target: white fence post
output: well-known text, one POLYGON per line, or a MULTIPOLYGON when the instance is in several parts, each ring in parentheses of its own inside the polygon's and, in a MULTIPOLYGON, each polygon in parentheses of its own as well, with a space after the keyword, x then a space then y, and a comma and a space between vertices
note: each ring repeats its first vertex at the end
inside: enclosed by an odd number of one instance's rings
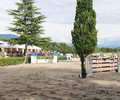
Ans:
POLYGON ((54 56, 53 59, 53 63, 57 63, 57 57, 58 59, 57 55, 58 56, 57 52, 54 52, 53 55, 54 56))
POLYGON ((85 64, 86 72, 88 77, 92 76, 92 54, 88 55, 85 59, 85 64))
POLYGON ((89 60, 90 69, 89 67, 90 72, 90 76, 92 76, 92 54, 90 54, 90 59, 89 57, 90 61, 89 60))
POLYGON ((118 67, 117 65, 118 69, 118 73, 120 73, 120 56, 118 51, 117 56, 118 59, 116 60, 118 60, 117 63, 118 67))
POLYGON ((31 53, 31 64, 35 64, 37 61, 37 54, 35 53, 31 53))

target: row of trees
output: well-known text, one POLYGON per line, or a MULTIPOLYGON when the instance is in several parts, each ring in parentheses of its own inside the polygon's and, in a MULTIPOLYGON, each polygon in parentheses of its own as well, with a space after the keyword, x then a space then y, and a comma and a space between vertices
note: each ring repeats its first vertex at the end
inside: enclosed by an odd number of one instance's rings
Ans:
POLYGON ((48 43, 44 44, 46 45, 41 46, 42 49, 46 51, 56 51, 64 54, 68 53, 72 53, 75 54, 76 52, 75 48, 73 47, 75 46, 69 46, 65 43, 60 42, 62 43, 53 42, 50 42, 48 43))
POLYGON ((100 48, 96 47, 94 52, 97 53, 101 52, 104 53, 109 52, 114 53, 112 52, 118 53, 116 52, 120 51, 120 49, 114 48, 100 48))
MULTIPOLYGON (((56 51, 64 54, 68 53, 71 53, 76 54, 77 53, 75 47, 73 46, 69 46, 65 43, 60 42, 62 43, 54 42, 48 42, 50 43, 46 43, 46 44, 41 46, 42 50, 49 51, 56 51)), ((120 51, 120 49, 114 48, 101 48, 95 47, 95 51, 94 49, 93 53, 101 53, 99 52, 105 53, 109 52, 114 53, 112 52, 118 53, 116 52, 120 51)))

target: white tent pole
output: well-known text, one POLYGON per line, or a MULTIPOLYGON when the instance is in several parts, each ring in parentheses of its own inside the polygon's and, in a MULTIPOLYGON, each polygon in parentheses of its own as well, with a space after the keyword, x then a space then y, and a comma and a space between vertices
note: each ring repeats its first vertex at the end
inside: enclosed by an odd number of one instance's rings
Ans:
POLYGON ((10 48, 11 53, 12 52, 12 48, 10 48))
POLYGON ((2 49, 2 52, 4 52, 4 48, 0 48, 2 49))
POLYGON ((18 48, 16 48, 16 51, 18 51, 18 48))
POLYGON ((0 48, 2 49, 2 57, 4 57, 4 48, 0 48))
POLYGON ((24 49, 22 49, 22 53, 24 53, 24 49))

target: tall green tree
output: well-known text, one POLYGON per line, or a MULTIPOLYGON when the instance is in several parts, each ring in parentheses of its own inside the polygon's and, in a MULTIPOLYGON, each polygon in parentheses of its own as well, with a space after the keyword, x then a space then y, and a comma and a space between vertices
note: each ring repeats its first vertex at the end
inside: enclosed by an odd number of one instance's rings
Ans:
POLYGON ((97 44, 97 31, 95 25, 96 27, 96 14, 94 10, 93 9, 93 0, 77 0, 76 13, 75 17, 74 28, 71 33, 72 37, 72 41, 74 46, 75 47, 78 54, 81 60, 81 64, 82 68, 81 67, 82 74, 86 73, 86 70, 84 64, 85 59, 84 58, 84 53, 87 56, 89 53, 89 51, 94 51, 95 48, 97 44))
MULTIPOLYGON (((41 34, 44 34, 43 30, 43 26, 40 24, 44 22, 44 20, 46 17, 39 12, 40 9, 33 5, 35 4, 34 0, 21 0, 21 2, 20 3, 16 3, 16 4, 18 8, 15 10, 12 9, 8 10, 8 14, 13 16, 14 20, 12 24, 14 26, 12 27, 8 27, 8 29, 20 35, 20 37, 16 39, 12 39, 13 43, 15 43, 15 42, 19 44, 25 44, 25 57, 26 58, 27 58, 27 48, 28 44, 30 45, 34 45, 32 44, 39 46, 49 40, 49 38, 45 38, 41 37, 41 34)), ((25 59, 25 63, 26 61, 26 59, 25 59)))

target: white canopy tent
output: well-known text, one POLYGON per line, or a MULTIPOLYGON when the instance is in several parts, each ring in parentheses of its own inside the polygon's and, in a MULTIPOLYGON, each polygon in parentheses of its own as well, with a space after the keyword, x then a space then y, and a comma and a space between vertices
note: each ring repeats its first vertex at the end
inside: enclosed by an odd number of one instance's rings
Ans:
MULTIPOLYGON (((25 44, 20 45, 16 44, 18 45, 11 45, 6 42, 0 41, 0 47, 3 52, 5 48, 15 49, 19 50, 17 49, 22 49, 23 53, 24 52, 25 46, 25 44)), ((32 46, 30 45, 29 44, 27 49, 29 50, 29 48, 32 52, 33 50, 37 51, 41 50, 41 48, 33 45, 32 46)))

